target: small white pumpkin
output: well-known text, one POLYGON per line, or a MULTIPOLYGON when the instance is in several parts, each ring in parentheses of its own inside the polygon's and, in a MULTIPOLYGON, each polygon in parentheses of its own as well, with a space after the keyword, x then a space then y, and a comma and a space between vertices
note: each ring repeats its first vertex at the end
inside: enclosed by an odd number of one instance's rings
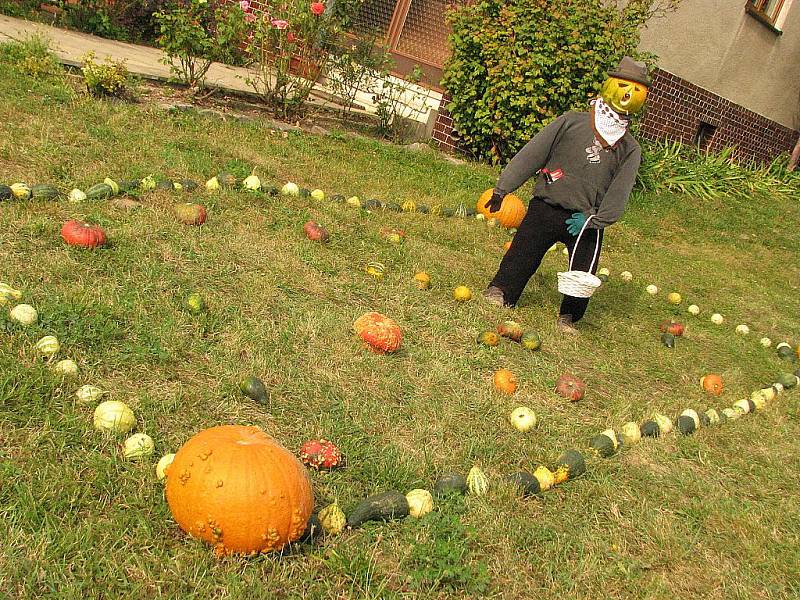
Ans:
POLYGON ((750 331, 748 326, 745 324, 741 324, 736 326, 735 332, 740 335, 748 335, 750 331))
POLYGON ((44 357, 51 357, 58 353, 60 349, 60 344, 58 340, 55 336, 49 335, 41 338, 35 345, 36 350, 44 357))
POLYGON ((94 412, 94 426, 99 430, 114 433, 126 433, 132 429, 136 423, 136 418, 132 410, 124 403, 120 401, 105 401, 98 405, 94 412))
POLYGON ((26 326, 32 325, 38 321, 38 313, 34 307, 28 304, 20 304, 13 307, 9 313, 11 320, 21 325, 26 326))
POLYGON ((123 445, 123 453, 124 457, 129 459, 146 457, 153 454, 155 445, 153 440, 149 435, 142 433, 136 433, 126 439, 123 445))
POLYGON ((64 359, 57 362, 53 367, 54 371, 65 376, 73 376, 78 374, 78 366, 74 360, 68 359, 64 359))
POLYGON ((720 418, 719 414, 716 410, 712 408, 705 411, 705 414, 709 421, 709 425, 718 425, 720 422, 720 418))
POLYGON ((699 315, 700 311, 700 310, 699 306, 695 304, 690 304, 687 310, 691 315, 695 316, 699 315))
POLYGON ((737 408, 735 409, 728 407, 722 410, 722 414, 729 420, 735 420, 744 414, 742 410, 737 408))
POLYGON ((713 313, 710 319, 712 321, 711 322, 717 325, 719 325, 723 323, 724 322, 724 318, 721 314, 717 313, 713 313))
POLYGON ((750 413, 750 402, 746 399, 743 399, 736 401, 733 407, 735 409, 741 410, 745 414, 750 413))
POLYGON ((620 430, 620 435, 624 444, 628 445, 632 445, 639 442, 641 439, 641 433, 640 426, 635 422, 626 422, 620 430))
POLYGON ((300 192, 299 187, 295 183, 291 182, 287 182, 281 189, 281 194, 287 196, 299 196, 300 192))
POLYGON ((82 386, 76 391, 75 395, 80 403, 85 404, 90 404, 98 401, 105 393, 103 390, 95 386, 90 385, 86 385, 82 386))
POLYGON ((509 418, 512 425, 520 432, 527 432, 536 427, 537 423, 537 416, 529 407, 521 406, 516 408, 510 413, 509 418))
POLYGON ((142 191, 151 191, 155 189, 157 185, 157 183, 153 175, 149 175, 142 179, 139 186, 142 191))
POLYGON ((220 188, 220 184, 217 177, 215 175, 205 183, 205 188, 209 191, 218 191, 220 188))
POLYGON ((406 497, 409 507, 409 513, 412 517, 419 518, 432 511, 434 505, 432 496, 430 492, 424 489, 414 489, 407 493, 406 497))
POLYGON ((656 295, 659 291, 657 286, 653 284, 651 284, 646 287, 646 292, 651 295, 656 295))
POLYGON ((259 177, 253 174, 244 179, 243 183, 243 187, 248 190, 253 191, 257 191, 261 189, 261 181, 259 177))
POLYGON ((85 192, 77 188, 73 188, 68 195, 68 200, 73 203, 78 203, 86 201, 87 198, 85 192))
POLYGON ((665 415, 656 413, 653 417, 654 422, 655 421, 659 428, 660 433, 663 435, 671 432, 673 428, 673 424, 671 420, 665 415))
POLYGON ((315 189, 311 191, 310 196, 314 199, 318 201, 323 201, 325 198, 325 193, 320 189, 315 189))
POLYGON ((764 347, 766 348, 771 346, 772 342, 770 338, 766 337, 762 337, 760 340, 760 344, 764 347))
POLYGON ((167 476, 167 472, 168 468, 172 463, 175 457, 175 453, 168 453, 161 457, 158 462, 156 466, 156 475, 158 480, 160 481, 164 480, 167 476))
POLYGON ((624 271, 620 273, 620 277, 623 281, 628 282, 630 282, 633 278, 633 276, 631 272, 627 271, 624 271))

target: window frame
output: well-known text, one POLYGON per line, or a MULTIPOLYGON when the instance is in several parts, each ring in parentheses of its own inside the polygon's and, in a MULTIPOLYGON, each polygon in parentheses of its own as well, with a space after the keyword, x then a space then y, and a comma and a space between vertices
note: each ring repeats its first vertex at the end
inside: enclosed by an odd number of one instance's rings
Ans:
POLYGON ((785 0, 778 0, 777 4, 773 10, 771 15, 763 10, 769 0, 747 0, 745 12, 769 28, 775 33, 780 35, 782 32, 776 25, 781 15, 782 10, 785 4, 785 0))

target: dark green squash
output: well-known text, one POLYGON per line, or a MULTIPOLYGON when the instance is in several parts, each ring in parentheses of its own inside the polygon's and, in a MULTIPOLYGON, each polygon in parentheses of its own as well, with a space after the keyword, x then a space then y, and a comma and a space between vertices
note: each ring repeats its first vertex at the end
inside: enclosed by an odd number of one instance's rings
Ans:
POLYGON ((429 214, 430 210, 428 206, 426 205, 418 205, 417 208, 417 212, 423 214, 429 214))
POLYGON ((388 202, 385 206, 386 210, 388 210, 394 212, 400 212, 402 211, 402 207, 398 203, 394 202, 388 202))
POLYGON ((541 491, 540 484, 537 478, 525 471, 520 471, 509 475, 505 478, 517 487, 521 492, 524 497, 527 497, 539 494, 541 491))
POLYGON ((695 425, 695 421, 691 417, 684 415, 680 415, 677 421, 677 428, 679 432, 683 435, 690 435, 694 433, 696 429, 695 425))
POLYGON ((711 425, 711 421, 708 415, 704 412, 698 414, 700 422, 700 423, 702 427, 708 427, 711 425))
POLYGON ((657 423, 653 420, 649 420, 642 424, 640 429, 642 437, 659 437, 660 433, 660 429, 657 423))
POLYGON ((381 206, 380 202, 374 199, 368 199, 370 200, 366 200, 363 204, 363 208, 367 210, 376 210, 381 208, 381 206))
POLYGON ((304 188, 300 188, 300 192, 299 193, 300 197, 307 198, 311 197, 311 192, 312 191, 307 188, 303 187, 304 188))
POLYGON ((37 184, 31 187, 31 199, 36 200, 52 200, 56 199, 61 195, 59 190, 55 186, 48 184, 37 184))
POLYGON ((456 211, 452 208, 446 208, 442 209, 441 214, 444 217, 453 217, 456 211))
POLYGON ((564 452, 559 456, 554 466, 553 471, 557 473, 556 480, 560 479, 558 472, 565 468, 566 471, 566 480, 572 480, 580 476, 586 472, 586 464, 582 453, 577 450, 572 449, 564 452))
POLYGON ((276 186, 270 186, 268 187, 262 187, 262 191, 267 195, 270 196, 275 197, 279 195, 280 191, 276 186))
POLYGON ((466 216, 470 218, 475 216, 476 212, 475 208, 467 208, 466 212, 466 216))
POLYGON ((439 477, 433 485, 434 495, 441 496, 448 494, 466 494, 468 488, 466 478, 462 475, 455 473, 447 473, 439 477))
POLYGON ((175 190, 174 182, 169 179, 165 179, 157 181, 156 189, 160 190, 171 191, 175 190))
POLYGON ((330 201, 337 203, 344 203, 346 199, 344 195, 338 194, 330 196, 330 201))
POLYGON ((609 436, 604 433, 602 433, 595 436, 590 442, 590 449, 597 455, 604 458, 610 457, 615 453, 616 449, 614 441, 609 436))
POLYGON ((368 521, 379 520, 385 521, 393 519, 401 519, 409 515, 409 507, 408 502, 404 494, 395 490, 391 490, 386 492, 368 497, 357 505, 350 514, 347 519, 347 523, 348 527, 353 528, 357 527, 368 521))
POLYGON ((315 512, 308 519, 304 532, 298 540, 299 543, 312 543, 324 536, 325 531, 316 512, 315 512))
POLYGON ((240 382, 239 387, 241 392, 248 397, 258 403, 263 404, 269 404, 269 393, 262 380, 254 376, 250 376, 240 382))
POLYGON ((663 345, 668 348, 674 348, 675 344, 675 335, 666 332, 662 334, 660 339, 662 344, 663 345))
POLYGON ((121 180, 118 182, 118 186, 121 193, 126 193, 130 192, 139 188, 140 184, 140 180, 121 180))
POLYGON ((87 200, 103 200, 108 198, 113 195, 113 191, 111 187, 107 184, 103 183, 99 183, 89 188, 86 192, 86 196, 87 200))
POLYGON ((198 183, 192 180, 188 179, 182 179, 180 182, 182 186, 185 191, 195 191, 198 187, 198 183))
POLYGON ((797 385, 797 376, 787 372, 788 373, 781 373, 778 378, 777 382, 781 384, 783 388, 787 390, 792 388, 797 385))
POLYGON ((10 187, 6 185, 0 185, 0 201, 8 200, 13 197, 13 193, 10 187))

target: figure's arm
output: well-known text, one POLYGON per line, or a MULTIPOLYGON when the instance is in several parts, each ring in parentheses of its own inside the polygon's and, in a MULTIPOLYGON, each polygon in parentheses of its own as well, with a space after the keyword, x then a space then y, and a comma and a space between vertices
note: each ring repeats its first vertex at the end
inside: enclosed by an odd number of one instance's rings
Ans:
POLYGON ((512 192, 518 188, 545 166, 555 141, 567 118, 566 114, 557 118, 537 133, 513 158, 502 171, 494 191, 501 191, 505 195, 512 192))
POLYGON ((588 227, 596 229, 604 228, 616 222, 623 214, 636 179, 641 160, 641 149, 637 146, 628 156, 619 167, 594 216, 590 221, 588 227))

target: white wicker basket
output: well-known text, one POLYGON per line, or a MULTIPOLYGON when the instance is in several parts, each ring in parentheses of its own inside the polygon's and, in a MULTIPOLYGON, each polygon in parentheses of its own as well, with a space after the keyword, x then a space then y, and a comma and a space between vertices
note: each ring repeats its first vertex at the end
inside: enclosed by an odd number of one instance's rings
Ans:
POLYGON ((592 296, 594 292, 602 283, 598 277, 591 273, 597 259, 599 248, 599 241, 600 237, 598 232, 594 256, 588 271, 573 270, 572 268, 577 246, 592 216, 589 216, 578 235, 570 257, 569 266, 569 270, 565 272, 558 272, 558 291, 566 295, 581 298, 588 298, 592 296))

